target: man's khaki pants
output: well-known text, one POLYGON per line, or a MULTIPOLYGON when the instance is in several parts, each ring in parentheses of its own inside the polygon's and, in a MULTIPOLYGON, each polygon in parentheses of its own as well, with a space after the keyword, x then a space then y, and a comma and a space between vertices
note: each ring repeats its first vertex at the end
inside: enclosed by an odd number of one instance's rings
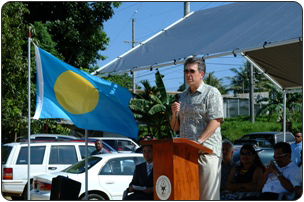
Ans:
POLYGON ((220 200, 220 193, 221 163, 221 158, 217 156, 214 154, 200 154, 198 159, 199 167, 199 173, 200 195, 200 200, 220 200))

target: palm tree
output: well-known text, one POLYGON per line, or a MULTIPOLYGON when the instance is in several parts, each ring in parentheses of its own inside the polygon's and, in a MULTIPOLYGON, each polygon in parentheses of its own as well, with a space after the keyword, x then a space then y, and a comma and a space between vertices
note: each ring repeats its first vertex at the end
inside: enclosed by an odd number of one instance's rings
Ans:
POLYGON ((157 139, 161 139, 174 136, 174 133, 169 123, 171 114, 171 105, 175 100, 174 96, 167 94, 164 84, 162 79, 163 75, 162 76, 158 70, 155 75, 156 79, 156 86, 152 87, 147 80, 141 81, 145 88, 143 93, 134 94, 135 98, 130 101, 130 107, 134 114, 136 120, 141 123, 140 130, 139 134, 142 136, 146 134, 152 135, 156 137, 157 139))
MULTIPOLYGON (((225 77, 230 80, 231 84, 230 85, 231 87, 227 90, 231 90, 235 93, 233 94, 242 93, 249 93, 250 89, 250 72, 249 74, 251 64, 247 61, 248 62, 244 63, 244 67, 234 68, 229 69, 237 76, 229 77, 225 77)), ((267 80, 265 76, 256 69, 254 69, 254 81, 255 89, 254 87, 255 92, 262 92, 270 89, 266 87, 266 84, 267 80)))
POLYGON ((223 79, 218 79, 218 78, 214 76, 214 72, 210 72, 212 73, 207 74, 203 80, 204 82, 205 83, 212 86, 217 88, 220 92, 222 94, 226 94, 228 93, 227 89, 223 86, 223 79))

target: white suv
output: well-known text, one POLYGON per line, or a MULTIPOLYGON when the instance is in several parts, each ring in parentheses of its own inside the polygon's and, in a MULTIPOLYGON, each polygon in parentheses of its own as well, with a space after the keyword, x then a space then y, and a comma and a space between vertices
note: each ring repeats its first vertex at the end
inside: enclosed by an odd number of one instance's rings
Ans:
MULTIPOLYGON (((75 140, 80 139, 74 136, 65 135, 57 134, 31 134, 30 138, 31 140, 44 141, 64 141, 75 140)), ((16 142, 24 142, 28 140, 28 138, 26 137, 19 137, 16 142)))
MULTIPOLYGON (((60 171, 85 158, 85 142, 37 142, 35 143, 31 143, 31 156, 30 177, 32 182, 33 176, 60 171)), ((27 179, 28 157, 28 144, 24 142, 15 142, 2 145, 2 194, 6 196, 10 196, 14 199, 20 199, 20 197, 27 199, 27 179)), ((88 156, 95 150, 95 145, 92 143, 88 143, 88 156)))

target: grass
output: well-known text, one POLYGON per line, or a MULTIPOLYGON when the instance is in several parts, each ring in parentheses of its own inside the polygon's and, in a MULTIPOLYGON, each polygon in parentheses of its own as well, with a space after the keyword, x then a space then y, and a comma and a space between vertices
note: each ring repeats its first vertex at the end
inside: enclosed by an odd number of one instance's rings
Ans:
MULTIPOLYGON (((255 122, 253 125, 250 121, 250 117, 248 116, 241 117, 235 118, 228 118, 224 120, 224 122, 221 127, 221 133, 223 137, 223 139, 227 139, 233 142, 235 140, 240 138, 244 135, 248 133, 255 132, 264 132, 277 131, 281 131, 282 126, 281 125, 281 124, 276 121, 276 117, 274 116, 268 116, 264 115, 264 116, 255 117, 255 122)), ((293 122, 292 129, 292 133, 295 134, 297 130, 298 131, 302 131, 302 122, 300 123, 293 122)))

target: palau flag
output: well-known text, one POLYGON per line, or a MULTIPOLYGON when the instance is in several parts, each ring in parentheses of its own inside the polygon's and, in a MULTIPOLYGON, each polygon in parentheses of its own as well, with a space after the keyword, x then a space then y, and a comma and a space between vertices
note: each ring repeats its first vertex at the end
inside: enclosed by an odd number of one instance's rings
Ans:
POLYGON ((137 140, 138 136, 138 127, 129 106, 129 102, 132 96, 128 89, 123 88, 118 85, 87 73, 71 66, 67 64, 35 45, 35 50, 37 70, 37 104, 34 119, 45 118, 62 118, 70 120, 78 127, 83 129, 110 132, 127 136, 137 140))

